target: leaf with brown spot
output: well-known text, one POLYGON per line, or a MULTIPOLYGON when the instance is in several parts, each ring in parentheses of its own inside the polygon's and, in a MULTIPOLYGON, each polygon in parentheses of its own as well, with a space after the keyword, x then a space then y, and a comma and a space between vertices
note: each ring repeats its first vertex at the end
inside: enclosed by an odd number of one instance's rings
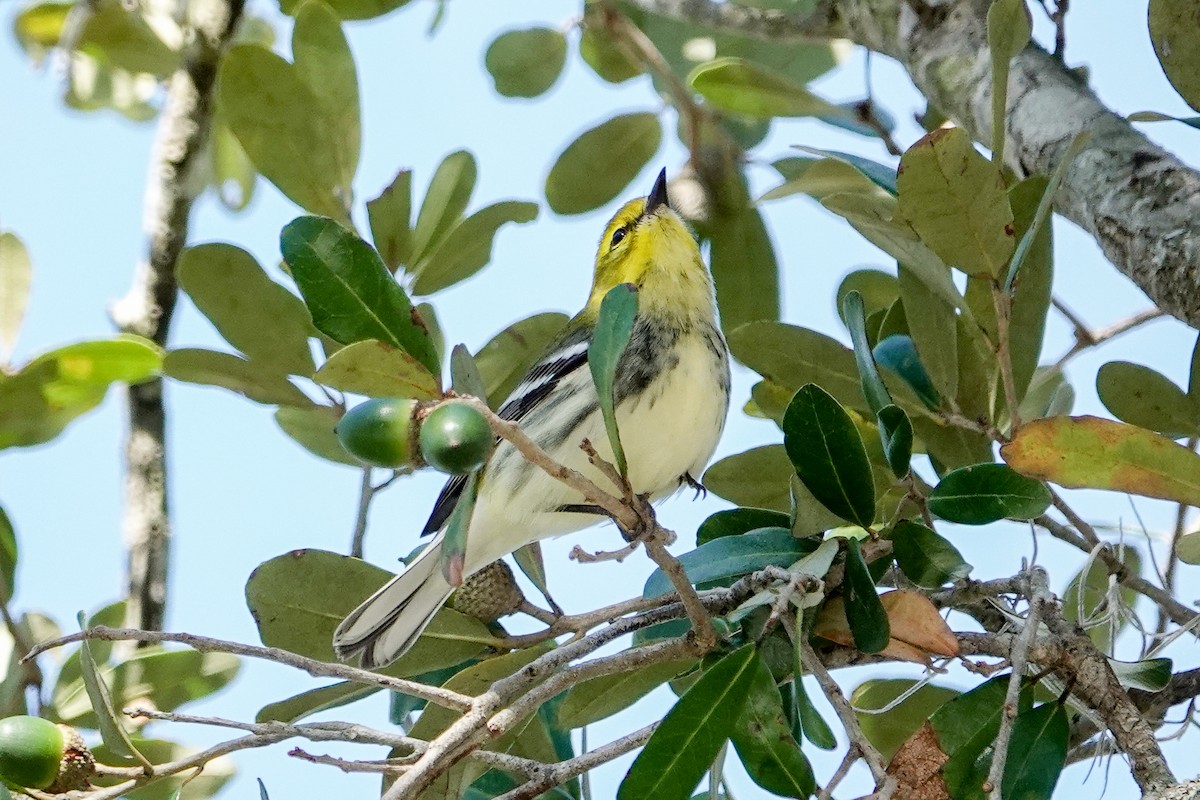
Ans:
POLYGON ((1023 425, 1013 440, 1001 448, 1001 456, 1015 470, 1027 476, 1050 481, 1068 488, 1092 488, 1124 492, 1200 506, 1200 455, 1166 437, 1136 426, 1090 416, 1042 418, 1023 425))

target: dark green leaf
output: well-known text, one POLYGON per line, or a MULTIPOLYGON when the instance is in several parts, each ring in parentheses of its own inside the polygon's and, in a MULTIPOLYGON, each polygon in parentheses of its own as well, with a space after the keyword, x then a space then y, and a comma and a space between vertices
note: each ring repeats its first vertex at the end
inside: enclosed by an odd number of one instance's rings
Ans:
MULTIPOLYGON (((678 557, 692 583, 699 584, 748 573, 769 565, 787 567, 815 550, 819 543, 811 539, 797 539, 787 528, 769 527, 745 533, 739 536, 727 536, 710 541, 678 557)), ((643 596, 649 598, 660 596, 674 590, 668 575, 657 568, 647 580, 643 590, 643 596)))
MULTIPOLYGON (((265 562, 255 569, 246 585, 246 600, 264 644, 323 661, 336 661, 332 646, 333 632, 339 622, 367 597, 393 576, 389 573, 360 560, 320 550, 297 550, 265 562)), ((412 649, 381 672, 395 676, 411 676, 458 664, 482 652, 493 640, 484 623, 443 607, 412 649)))
POLYGON ((1065 763, 1069 740, 1070 730, 1067 713, 1063 705, 1052 701, 1018 715, 1013 724, 1012 735, 1001 785, 1003 796, 1015 800, 1049 800, 1065 763))
POLYGON ((1004 707, 1010 676, 1006 674, 988 680, 942 705, 928 717, 937 736, 941 750, 952 757, 965 756, 972 762, 996 737, 1004 707))
POLYGON ((567 47, 565 37, 559 32, 546 27, 504 32, 489 45, 485 55, 485 65, 492 78, 497 92, 503 96, 530 98, 538 96, 548 90, 556 81, 564 66, 567 47))
POLYGON ((15 571, 18 555, 18 546, 14 528, 10 519, 4 508, 0 505, 0 582, 0 602, 6 603, 10 601, 15 590, 15 571))
POLYGON ((620 474, 625 477, 627 471, 626 458, 620 441, 615 408, 615 383, 617 366, 629 341, 638 311, 638 293, 636 285, 625 283, 613 287, 601 301, 598 317, 592 339, 588 347, 588 363, 597 392, 606 430, 620 474))
POLYGON ((462 491, 447 521, 442 544, 441 571, 449 586, 456 587, 462 586, 467 535, 474 510, 481 473, 477 471, 468 476, 462 491))
POLYGON ((875 589, 875 584, 869 572, 856 539, 847 539, 845 587, 845 613, 857 648, 864 653, 876 653, 887 647, 890 637, 890 626, 886 612, 875 589))
POLYGON ((1122 686, 1149 692, 1160 692, 1169 685, 1172 677, 1173 662, 1171 658, 1156 658, 1146 659, 1135 662, 1122 662, 1109 658, 1108 664, 1122 686))
POLYGON ((352 343, 332 354, 312 378, 318 383, 342 391, 373 397, 397 397, 424 400, 434 399, 442 395, 437 379, 416 359, 404 351, 378 340, 366 340, 352 343))
POLYGON ((446 232, 438 245, 419 263, 411 290, 417 295, 432 294, 468 278, 475 274, 491 260, 493 241, 501 226, 510 222, 523 224, 535 220, 538 214, 538 204, 528 202, 506 201, 488 206, 458 222, 446 232))
MULTIPOLYGON (((128 734, 117 717, 109 689, 100 675, 97 665, 92 656, 89 641, 85 639, 80 642, 80 663, 83 681, 91 706, 96 712, 98 726, 105 744, 112 752, 124 761, 136 760, 149 770, 151 765, 132 743, 128 734)), ((80 627, 84 628, 86 624, 86 616, 81 610, 77 616, 80 627)))
POLYGON ((524 375, 537 361, 569 319, 565 314, 549 312, 535 315, 510 325, 494 337, 475 354, 475 361, 485 386, 489 401, 495 409, 508 397, 524 375))
POLYGON ((758 657, 747 701, 731 735, 731 740, 746 770, 755 783, 772 794, 796 798, 808 798, 815 790, 815 782, 810 764, 793 737, 783 710, 781 695, 765 662, 758 657))
POLYGON ((428 187, 412 233, 412 261, 414 265, 426 258, 441 241, 443 236, 461 219, 473 192, 477 177, 476 161, 470 152, 464 150, 454 152, 446 156, 439 165, 428 187))
POLYGON ((948 541, 926 526, 910 520, 901 520, 894 526, 891 537, 894 555, 897 563, 906 576, 919 586, 929 589, 936 589, 970 575, 972 566, 965 561, 957 549, 948 541))
POLYGON ((707 518, 697 530, 697 545, 703 545, 710 541, 727 536, 736 536, 763 528, 786 528, 790 526, 790 519, 788 515, 777 511, 757 508, 736 508, 716 512, 707 518))
POLYGON ((703 484, 716 495, 738 505, 763 508, 788 513, 791 509, 790 479, 796 474, 783 445, 768 445, 759 447, 722 459, 708 468, 704 475, 703 484))
POLYGON ((1097 374, 1096 389, 1102 403, 1117 419, 1176 438, 1200 434, 1200 405, 1162 374, 1148 367, 1122 361, 1105 363, 1097 374))
MULTIPOLYGON (((1040 231, 1030 240, 1018 280, 1014 282, 1009 330, 1009 346, 1014 382, 1018 397, 1024 398, 1038 365, 1042 350, 1047 314, 1050 307, 1053 278, 1053 226, 1043 225, 1040 231)), ((1037 205, 1046 188, 1046 180, 1038 175, 1021 181, 1009 190, 1009 198, 1014 212, 1016 232, 1019 238, 1018 250, 1024 246, 1024 238, 1033 223, 1037 205)))
POLYGON ((850 698, 860 726, 869 741, 874 744, 886 760, 891 760, 901 745, 920 729, 933 713, 947 702, 960 695, 958 691, 932 684, 923 685, 900 703, 892 705, 903 694, 912 689, 917 682, 909 679, 870 679, 856 686, 850 698), (889 706, 889 710, 883 713, 871 713, 889 706))
POLYGON ((513 558, 522 572, 545 597, 549 598, 549 593, 542 550, 539 542, 534 542, 519 548, 513 552, 513 558))
POLYGON ((572 729, 589 725, 611 716, 627 708, 662 684, 689 669, 696 661, 690 659, 668 662, 652 663, 633 671, 600 676, 577 684, 567 691, 557 713, 559 723, 564 727, 572 729))
POLYGON ((898 269, 900 293, 905 307, 920 311, 910 317, 906 314, 907 336, 899 339, 886 338, 878 343, 876 356, 882 364, 900 375, 929 406, 937 406, 939 395, 951 398, 957 397, 959 377, 956 306, 935 290, 902 263, 898 269), (878 349, 884 350, 890 357, 889 363, 884 364, 878 349))
POLYGON ((892 400, 880 376, 868 343, 863 298, 857 290, 851 290, 842 301, 841 315, 850 332, 863 393, 872 412, 878 414, 883 408, 892 405, 892 400))
POLYGON ((747 701, 747 695, 756 671, 758 660, 754 645, 747 645, 730 653, 704 672, 666 715, 630 768, 617 792, 617 800, 682 800, 689 797, 733 729, 736 721, 747 701))
POLYGON ((255 721, 260 723, 274 721, 292 724, 316 713, 346 705, 380 691, 380 687, 344 681, 336 684, 306 691, 286 699, 263 706, 256 714, 255 721))
POLYGON ((370 246, 332 220, 315 217, 300 217, 285 226, 281 235, 281 249, 319 330, 343 344, 370 339, 379 339, 407 352, 418 360, 436 377, 440 375, 440 363, 432 340, 408 298, 370 246))
POLYGON ((1150 0, 1148 14, 1150 37, 1161 66, 1168 79, 1179 94, 1193 109, 1200 110, 1200 48, 1192 34, 1197 23, 1197 8, 1185 0, 1150 0))
POLYGON ((979 464, 960 468, 946 475, 929 496, 928 505, 931 513, 946 520, 963 524, 981 525, 1007 518, 1020 519, 1032 519, 1042 514, 1050 505, 1051 497, 1048 489, 1041 482, 1019 474, 1004 464, 979 464))
POLYGON ((909 473, 914 437, 913 426, 906 413, 896 405, 889 405, 880 410, 877 419, 882 444, 889 467, 897 478, 903 478, 909 473))
POLYGON ((843 116, 839 108, 809 92, 805 87, 780 73, 741 58, 725 57, 710 61, 695 68, 687 78, 690 86, 712 104, 725 111, 756 117, 796 117, 826 115, 843 116))
MULTIPOLYGON (((804 738, 820 749, 831 750, 837 746, 837 741, 832 731, 808 696, 801 677, 797 677, 793 683, 793 714, 800 724, 804 738)), ((797 669, 797 674, 803 671, 797 669)))
POLYGON ((658 150, 661 142, 661 124, 654 113, 633 113, 617 116, 583 133, 560 154, 546 179, 545 192, 550 207, 558 214, 579 214, 598 208, 611 201, 627 187, 658 150))
POLYGON ((784 442, 786 450, 802 482, 822 504, 831 511, 864 527, 871 526, 875 512, 875 489, 869 461, 860 433, 847 412, 830 394, 814 384, 807 384, 799 389, 790 404, 784 418, 784 442))
POLYGON ((411 170, 402 169, 378 197, 366 203, 370 228, 374 245, 388 269, 394 271, 399 267, 411 264, 412 252, 412 203, 411 170))

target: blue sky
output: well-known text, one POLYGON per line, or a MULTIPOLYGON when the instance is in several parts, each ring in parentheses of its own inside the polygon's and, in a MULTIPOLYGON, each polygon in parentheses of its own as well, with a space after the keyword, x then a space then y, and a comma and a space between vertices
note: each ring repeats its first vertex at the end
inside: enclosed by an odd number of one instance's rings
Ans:
MULTIPOLYGON (((407 165, 420 193, 443 155, 461 147, 473 151, 481 167, 473 207, 508 198, 542 200, 542 184, 555 157, 579 132, 619 112, 662 108, 644 77, 616 87, 600 82, 571 50, 565 73, 548 95, 532 102, 497 98, 483 66, 483 52, 498 31, 532 24, 567 25, 580 11, 570 2, 451 4, 436 35, 425 35, 435 5, 419 1, 381 20, 347 25, 362 87, 364 151, 356 183, 356 220, 366 223, 362 206, 407 165)), ((62 106, 60 78, 53 70, 33 71, 10 36, 0 43, 0 176, 0 227, 16 232, 28 245, 34 265, 33 296, 14 360, 18 363, 49 347, 112 333, 105 306, 126 291, 143 246, 141 203, 154 124, 133 124, 109 112, 77 113, 62 106)), ((359 473, 308 456, 276 429, 269 410, 217 389, 171 384, 168 392, 175 543, 168 628, 250 642, 258 638, 243 599, 244 581, 259 562, 301 546, 345 551, 353 522, 359 473)), ((115 390, 101 408, 45 447, 0 453, 0 500, 15 522, 22 552, 15 607, 42 609, 68 627, 78 609, 95 609, 120 595, 123 577, 119 503, 122 405, 115 390)), ((448 339, 476 348, 510 322, 542 310, 574 311, 585 299, 596 240, 613 206, 580 217, 558 218, 544 204, 538 222, 501 231, 489 269, 434 299, 448 339)), ((833 309, 834 291, 843 274, 860 265, 887 265, 885 257, 807 198, 792 198, 764 208, 781 263, 785 319, 848 341, 833 309)), ((1070 12, 1068 60, 1087 64, 1100 97, 1120 114, 1147 109, 1187 115, 1154 59, 1145 26, 1145 3, 1120 3, 1070 12)), ((1091 240, 1068 222, 1056 221, 1056 293, 1098 328, 1150 305, 1099 253, 1091 240)), ((641 555, 619 564, 577 565, 564 559, 572 543, 601 548, 616 540, 611 528, 598 528, 547 547, 551 586, 563 607, 576 611, 638 592, 652 565, 641 555)), ((1076 412, 1103 413, 1092 386, 1098 365, 1117 358, 1151 365, 1185 386, 1193 331, 1164 319, 1077 359, 1068 370, 1079 396, 1076 412)), ((231 241, 249 249, 277 276, 277 231, 300 211, 263 180, 249 211, 234 216, 207 195, 196 206, 191 241, 231 241)), ((253 777, 262 777, 274 797, 371 796, 377 779, 294 761, 281 746, 236 757, 242 776, 226 796, 253 796, 253 777)), ((436 475, 421 475, 382 494, 373 506, 366 556, 385 567, 410 550, 440 482, 436 475)), ((878 143, 810 122, 777 123, 748 173, 757 194, 778 182, 768 163, 798 144, 839 149, 886 161, 878 143)), ((235 686, 194 711, 247 720, 262 705, 319 684, 274 665, 247 664, 235 686)), ((1009 574, 1033 553, 1030 535, 1018 526, 953 530, 952 540, 985 578, 1009 574)), ((896 65, 876 57, 871 70, 876 96, 900 121, 897 140, 908 144, 920 134, 910 117, 925 105, 896 65)), ((1090 493, 1077 500, 1089 517, 1137 528, 1134 506, 1152 531, 1166 530, 1174 511, 1163 503, 1090 493)), ((779 439, 775 427, 740 413, 753 377, 740 368, 735 376, 734 407, 718 456, 779 439)), ((834 101, 858 99, 863 93, 863 55, 857 51, 813 87, 834 101)), ((696 524, 725 503, 711 496, 707 501, 671 500, 661 514, 682 536, 677 551, 691 547, 696 524)), ((173 332, 173 345, 222 347, 210 325, 184 299, 173 332)), ((1142 128, 1189 163, 1200 163, 1199 132, 1171 123, 1142 128)), ((589 731, 594 744, 635 728, 669 696, 663 693, 589 731)), ((1042 538, 1038 557, 1061 590, 1083 559, 1042 538)), ((681 167, 686 153, 672 136, 627 194, 646 192, 659 167, 681 167)), ((376 697, 331 715, 386 726, 386 703, 376 697)), ((1054 359, 1071 345, 1069 327, 1052 315, 1045 358, 1054 359)), ((155 733, 193 744, 218 740, 213 731, 161 725, 155 733)), ((1122 765, 1112 765, 1109 797, 1131 796, 1133 789, 1122 765)), ((597 775, 597 797, 609 795, 627 761, 597 775)), ((1098 768, 1080 796, 1099 796, 1105 782, 1098 768)), ((829 777, 838 759, 818 755, 818 776, 829 777)), ((377 749, 340 748, 341 754, 377 758, 377 749)), ((1196 666, 1194 649, 1179 651, 1179 667, 1196 666)), ((848 690, 867 675, 847 672, 839 676, 848 690)), ((1084 782, 1086 768, 1074 767, 1063 784, 1084 782)), ((278 18, 263 2, 250 4, 255 13, 278 18)), ((870 789, 861 775, 845 791, 870 789)))

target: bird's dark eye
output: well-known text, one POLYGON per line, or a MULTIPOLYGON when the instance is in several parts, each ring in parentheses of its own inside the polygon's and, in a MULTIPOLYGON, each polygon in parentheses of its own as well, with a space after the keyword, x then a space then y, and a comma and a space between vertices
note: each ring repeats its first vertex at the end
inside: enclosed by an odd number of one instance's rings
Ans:
POLYGON ((621 227, 614 231, 610 243, 610 248, 615 246, 625 238, 627 231, 625 227, 621 227))

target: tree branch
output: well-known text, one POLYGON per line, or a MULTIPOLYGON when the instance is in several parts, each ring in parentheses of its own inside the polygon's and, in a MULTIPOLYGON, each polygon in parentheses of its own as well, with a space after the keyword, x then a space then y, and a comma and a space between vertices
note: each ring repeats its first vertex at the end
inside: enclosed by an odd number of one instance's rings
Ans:
MULTIPOLYGON (((1109 260, 1148 295, 1157 307, 1193 326, 1200 325, 1200 225, 1200 174, 1152 142, 1120 116, 1107 109, 1081 79, 1039 46, 1032 44, 1012 59, 1007 101, 1006 162, 1020 177, 1053 173, 1077 133, 1089 130, 1092 139, 1067 171, 1055 202, 1056 210, 1092 234, 1109 260)), ((828 1, 806 16, 761 10, 712 0, 631 0, 637 7, 681 20, 772 41, 844 37, 898 60, 930 103, 986 145, 991 135, 991 78, 985 19, 990 0, 839 0, 834 14, 828 1)))
MULTIPOLYGON (((245 0, 210 0, 189 6, 190 29, 184 35, 190 41, 181 66, 169 79, 166 99, 157 130, 144 203, 144 224, 148 241, 147 258, 138 265, 130 291, 110 308, 111 318, 122 332, 137 334, 165 347, 177 297, 175 265, 187 238, 190 210, 200 189, 193 174, 207 147, 213 111, 213 94, 218 65, 241 16, 245 0)), ((166 609, 170 540, 163 381, 156 379, 127 388, 129 427, 125 447, 123 534, 127 551, 127 624, 147 630, 162 630, 166 609)))

